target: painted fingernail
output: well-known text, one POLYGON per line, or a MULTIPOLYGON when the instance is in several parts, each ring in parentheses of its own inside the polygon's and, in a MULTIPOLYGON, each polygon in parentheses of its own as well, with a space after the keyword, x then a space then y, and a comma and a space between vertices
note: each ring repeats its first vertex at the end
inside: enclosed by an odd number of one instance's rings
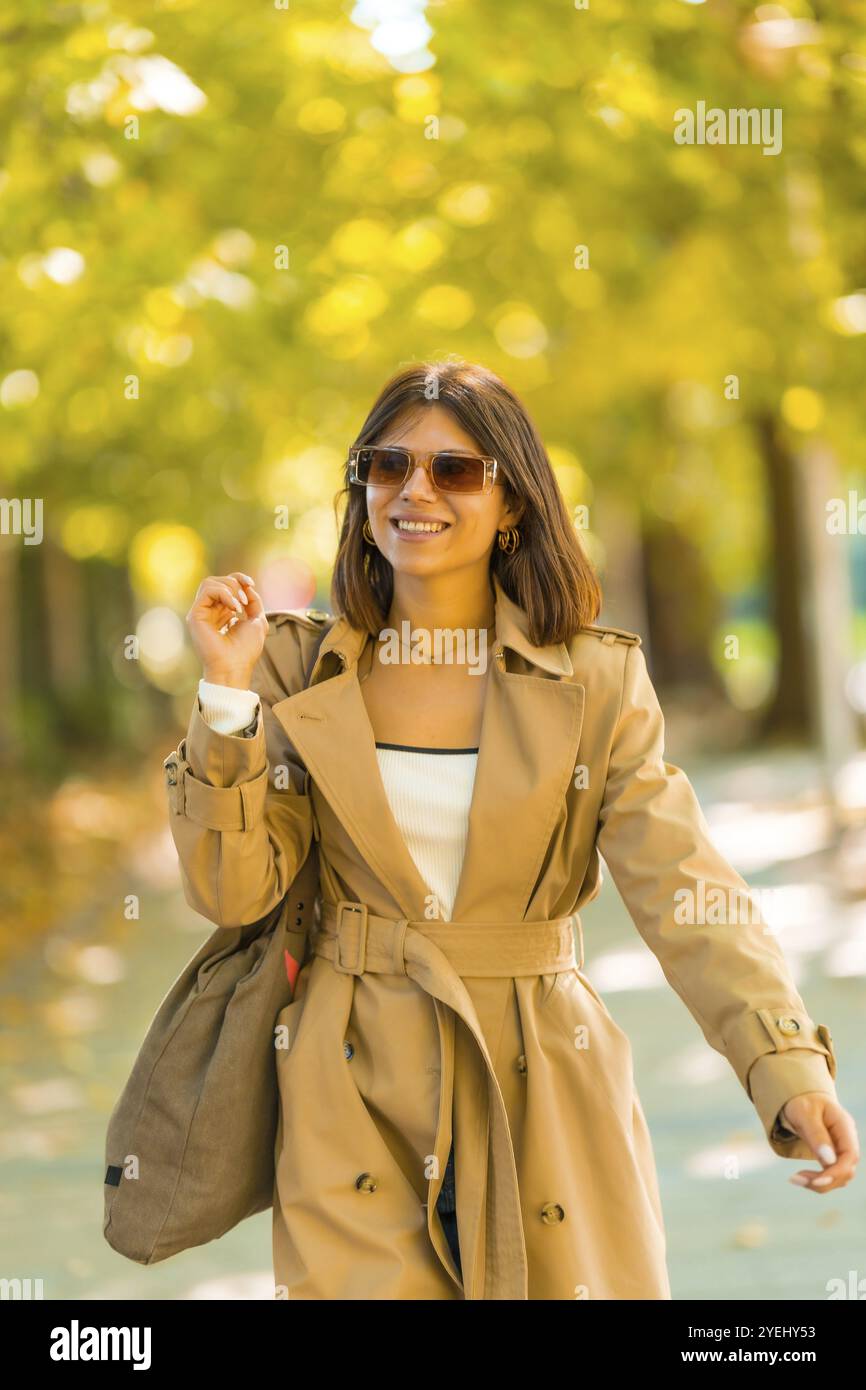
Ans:
POLYGON ((820 1160, 827 1166, 835 1163, 836 1159, 835 1153, 831 1145, 826 1143, 819 1146, 817 1150, 817 1154, 820 1160))
POLYGON ((825 1186, 833 1180, 831 1175, 825 1174, 817 1177, 812 1180, 812 1186, 817 1187, 825 1186))
POLYGON ((240 596, 241 601, 244 605, 249 603, 248 597, 243 589, 241 589, 240 596))
POLYGON ((803 1186, 809 1186, 809 1180, 801 1175, 798 1174, 791 1177, 789 1180, 792 1184, 803 1186))

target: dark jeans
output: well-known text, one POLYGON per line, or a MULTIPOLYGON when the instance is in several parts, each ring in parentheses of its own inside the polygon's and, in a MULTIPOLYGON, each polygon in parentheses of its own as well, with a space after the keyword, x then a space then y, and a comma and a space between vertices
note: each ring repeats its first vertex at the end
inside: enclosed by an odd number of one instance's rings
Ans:
POLYGON ((462 1274, 456 1216, 456 1196, 454 1166, 454 1147, 452 1142, 441 1189, 436 1205, 449 1246, 458 1270, 462 1274))

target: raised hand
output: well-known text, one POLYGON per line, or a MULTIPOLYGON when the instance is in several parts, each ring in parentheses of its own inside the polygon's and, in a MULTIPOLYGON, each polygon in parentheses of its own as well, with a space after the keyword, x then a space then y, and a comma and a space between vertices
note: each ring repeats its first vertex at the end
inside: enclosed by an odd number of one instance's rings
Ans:
POLYGON ((262 601, 255 588, 251 577, 241 572, 234 572, 227 575, 206 577, 200 584, 186 620, 192 643, 202 663, 204 679, 215 683, 248 690, 254 668, 263 648, 268 629, 262 601))

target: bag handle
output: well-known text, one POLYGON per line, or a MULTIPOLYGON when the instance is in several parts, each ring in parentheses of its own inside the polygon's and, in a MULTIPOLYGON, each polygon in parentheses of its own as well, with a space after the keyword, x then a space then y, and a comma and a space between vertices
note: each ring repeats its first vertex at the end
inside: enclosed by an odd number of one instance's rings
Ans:
MULTIPOLYGON (((300 883, 306 886, 308 892, 312 892, 313 882, 318 886, 318 847, 320 832, 316 815, 311 804, 314 838, 307 858, 290 890, 276 909, 272 909, 268 917, 276 915, 277 923, 288 904, 288 899, 292 892, 296 892, 300 883), (313 876, 313 862, 314 858, 316 872, 313 876)), ((310 912, 304 912, 302 918, 297 921, 293 931, 286 926, 286 936, 291 939, 292 949, 290 953, 297 963, 300 971, 310 958, 308 950, 310 912)), ((324 637, 338 619, 331 615, 318 632, 305 673, 303 689, 308 688, 324 637)), ((310 773, 305 770, 305 794, 309 795, 310 773)), ((292 990, 294 996, 294 983, 292 990)))

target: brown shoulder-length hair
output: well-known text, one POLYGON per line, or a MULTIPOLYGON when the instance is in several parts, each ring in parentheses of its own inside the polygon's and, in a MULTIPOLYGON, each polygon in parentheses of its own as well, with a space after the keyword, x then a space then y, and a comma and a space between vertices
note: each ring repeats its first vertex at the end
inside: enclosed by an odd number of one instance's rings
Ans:
MULTIPOLYGON (((394 419, 404 411, 414 413, 437 404, 449 412, 484 453, 498 459, 509 505, 519 504, 520 545, 510 555, 493 543, 490 565, 507 595, 527 614, 529 639, 536 647, 568 640, 584 625, 595 621, 601 606, 601 588, 595 572, 584 553, 541 438, 522 404, 500 377, 486 368, 460 360, 414 363, 398 371, 383 387, 354 442, 355 447, 375 443, 394 419)), ((393 568, 379 550, 367 544, 361 530, 367 517, 365 488, 350 483, 347 457, 344 485, 334 503, 346 503, 331 588, 332 609, 346 616, 353 627, 376 635, 385 623, 393 595, 393 568)))

